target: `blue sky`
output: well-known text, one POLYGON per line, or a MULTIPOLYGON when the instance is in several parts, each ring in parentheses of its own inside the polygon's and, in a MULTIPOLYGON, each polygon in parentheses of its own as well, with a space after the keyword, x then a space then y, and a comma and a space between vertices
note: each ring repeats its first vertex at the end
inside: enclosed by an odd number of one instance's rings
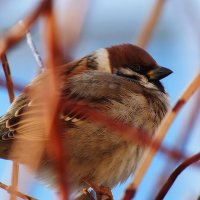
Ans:
MULTIPOLYGON (((173 106, 185 88, 199 71, 200 45, 200 29, 198 23, 200 19, 200 1, 196 0, 191 1, 185 0, 175 0, 173 1, 166 1, 162 14, 152 36, 151 40, 146 48, 152 55, 160 65, 170 68, 175 72, 164 80, 163 82, 170 97, 171 103, 173 106)), ((121 43, 136 42, 138 34, 142 26, 149 15, 151 8, 154 4, 155 0, 142 1, 124 0, 93 0, 90 6, 79 43, 75 49, 73 54, 74 58, 80 57, 98 48, 121 43)), ((28 83, 37 73, 37 65, 25 41, 8 51, 8 58, 14 80, 24 85, 28 83)), ((177 199, 195 199, 200 193, 200 176, 199 169, 194 167, 190 167, 178 178, 166 197, 166 200, 177 199)), ((8 0, 6 1, 0 0, 0 33, 3 33, 8 28, 28 13, 30 10, 38 1, 26 1, 8 0)), ((164 167, 169 164, 169 173, 175 166, 164 156, 158 153, 146 175, 136 196, 135 200, 145 200, 150 199, 155 195, 152 191, 159 186, 156 181, 161 174, 164 167)), ((187 119, 189 110, 194 102, 192 99, 183 109, 171 127, 164 143, 170 147, 175 147, 178 142, 178 137, 187 119)), ((55 192, 35 180, 33 185, 27 190, 23 178, 23 183, 20 183, 20 191, 28 192, 31 195, 41 200, 52 199, 56 199, 55 192)), ((199 131, 199 122, 197 123, 191 132, 191 136, 186 149, 186 153, 190 155, 200 151, 199 142, 200 138, 199 131)), ((0 160, 0 181, 9 185, 11 169, 11 161, 0 160)), ((0 114, 3 114, 7 109, 9 105, 9 101, 6 89, 0 88, 0 114)), ((42 51, 42 45, 39 39, 40 31, 37 30, 42 26, 41 22, 34 26, 32 31, 35 42, 39 50, 42 51)), ((122 196, 125 184, 114 189, 114 195, 117 200, 122 196)), ((21 177, 27 177, 34 178, 23 167, 20 172, 21 177)), ((8 199, 8 195, 4 191, 0 190, 0 199, 8 199)), ((1 68, 0 70, 0 77, 4 76, 1 68)), ((198 122, 200 120, 200 116, 198 116, 198 122)))

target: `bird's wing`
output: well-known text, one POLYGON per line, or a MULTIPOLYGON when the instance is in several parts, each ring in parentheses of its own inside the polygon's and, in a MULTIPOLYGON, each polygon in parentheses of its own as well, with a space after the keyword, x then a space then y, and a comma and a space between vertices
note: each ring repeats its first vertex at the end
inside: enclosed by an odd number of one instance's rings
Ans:
MULTIPOLYGON (((80 100, 94 108, 103 112, 110 113, 113 102, 122 103, 122 95, 124 88, 118 81, 118 77, 112 78, 112 75, 108 75, 96 72, 88 72, 83 74, 77 75, 73 77, 69 81, 64 84, 62 92, 62 96, 66 97, 75 101, 80 100), (98 81, 102 79, 102 81, 98 81)), ((12 105, 10 110, 7 115, 0 119, 1 135, 1 140, 7 140, 15 138, 19 138, 31 140, 37 140, 46 139, 47 137, 44 133, 45 128, 45 124, 41 105, 39 99, 32 99, 25 95, 20 95, 15 101, 12 105)), ((65 127, 72 128, 81 122, 87 120, 83 113, 79 113, 75 111, 65 108, 60 115, 61 122, 64 122, 65 127)), ((135 93, 142 89, 135 84, 135 93)), ((125 96, 123 94, 123 99, 125 96)))
POLYGON ((41 106, 34 101, 30 99, 27 95, 23 94, 16 98, 16 99, 11 106, 7 114, 0 119, 0 132, 1 140, 7 140, 17 138, 32 139, 36 139, 40 137, 42 138, 44 137, 39 136, 40 130, 42 126, 41 123, 41 109, 40 111, 41 106))

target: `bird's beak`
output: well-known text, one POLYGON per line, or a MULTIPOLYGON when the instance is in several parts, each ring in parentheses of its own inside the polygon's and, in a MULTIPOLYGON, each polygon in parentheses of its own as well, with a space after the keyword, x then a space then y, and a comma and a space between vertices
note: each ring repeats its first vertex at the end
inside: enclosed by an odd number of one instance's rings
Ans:
POLYGON ((173 73, 173 71, 167 68, 163 67, 158 67, 158 68, 151 70, 147 73, 147 77, 148 76, 150 80, 159 80, 164 78, 172 73, 173 73))

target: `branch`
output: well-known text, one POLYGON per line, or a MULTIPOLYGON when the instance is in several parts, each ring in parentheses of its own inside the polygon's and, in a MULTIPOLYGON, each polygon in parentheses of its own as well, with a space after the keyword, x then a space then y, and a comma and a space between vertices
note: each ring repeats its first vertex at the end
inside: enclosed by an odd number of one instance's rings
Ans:
POLYGON ((176 179, 187 167, 200 160, 200 153, 198 153, 193 156, 187 159, 178 166, 170 176, 167 181, 166 181, 157 195, 155 199, 156 200, 160 200, 164 199, 165 196, 175 181, 176 179))
MULTIPOLYGON (((186 150, 187 144, 189 140, 190 142, 190 137, 192 137, 192 136, 191 132, 194 126, 197 121, 198 115, 200 112, 200 91, 198 91, 193 105, 191 105, 191 107, 187 114, 189 116, 183 124, 185 124, 181 129, 179 136, 177 139, 178 143, 173 147, 175 148, 181 152, 185 152, 186 150)), ((180 163, 180 160, 175 160, 177 161, 171 162, 168 157, 167 159, 166 162, 167 163, 163 169, 160 173, 159 179, 158 179, 155 187, 158 188, 160 187, 160 183, 162 183, 168 176, 168 172, 172 170, 176 164, 180 163)), ((155 191, 153 191, 152 195, 149 196, 151 196, 155 195, 155 191)))
MULTIPOLYGON (((9 96, 10 102, 11 103, 13 102, 14 98, 14 90, 13 83, 10 71, 10 69, 6 55, 7 54, 3 54, 1 58, 4 72, 6 78, 6 82, 9 96)), ((16 191, 18 187, 18 178, 19 170, 19 166, 17 162, 13 162, 12 171, 12 179, 11 181, 12 185, 11 187, 13 191, 16 191)), ((16 196, 11 192, 11 200, 16 200, 16 196)))
POLYGON ((175 159, 180 158, 186 158, 186 156, 177 151, 171 150, 164 146, 160 146, 160 145, 158 140, 152 140, 152 139, 147 132, 137 129, 136 128, 123 123, 122 121, 118 121, 114 120, 114 118, 105 114, 100 111, 95 110, 95 109, 90 106, 85 104, 84 102, 78 101, 74 101, 67 98, 62 98, 62 102, 61 104, 63 109, 72 110, 74 111, 72 112, 78 113, 82 115, 92 122, 99 123, 103 125, 109 129, 116 132, 116 134, 117 134, 133 142, 134 143, 142 146, 145 147, 151 144, 151 148, 154 149, 158 149, 158 144, 159 146, 159 150, 163 153, 168 154, 171 158, 175 159))
POLYGON ((53 159, 53 163, 57 173, 58 177, 58 187, 60 191, 60 194, 63 200, 67 200, 69 191, 68 190, 68 178, 66 160, 67 154, 66 149, 68 148, 63 149, 63 143, 61 135, 62 129, 59 122, 59 118, 61 103, 59 96, 59 84, 58 71, 56 67, 59 63, 62 58, 62 54, 59 47, 56 35, 57 27, 55 16, 55 14, 53 11, 53 1, 49 1, 49 3, 45 13, 44 14, 46 22, 45 25, 45 43, 47 52, 46 61, 46 66, 49 73, 49 82, 48 82, 50 90, 49 89, 46 95, 48 101, 46 101, 45 110, 46 111, 45 115, 46 123, 47 127, 46 128, 49 135, 49 140, 48 149, 49 155, 53 159))
POLYGON ((165 0, 157 0, 157 4, 156 2, 155 6, 152 11, 151 14, 146 23, 142 29, 140 35, 139 33, 138 42, 137 40, 138 45, 144 48, 146 46, 150 39, 153 32, 153 30, 154 30, 158 20, 159 20, 160 15, 165 2, 165 0))
MULTIPOLYGON (((26 30, 26 40, 29 47, 31 51, 32 52, 37 64, 38 64, 38 65, 41 70, 44 66, 41 56, 40 56, 35 44, 34 44, 31 34, 29 30, 26 30)), ((25 29, 26 28, 22 20, 18 23, 25 29)))
MULTIPOLYGON (((20 92, 22 92, 24 90, 24 86, 19 84, 19 83, 14 82, 14 85, 13 86, 15 91, 20 92)), ((0 86, 4 88, 8 86, 7 85, 4 80, 4 79, 0 77, 0 86)))
MULTIPOLYGON (((136 172, 135 173, 134 179, 128 187, 126 193, 130 194, 130 190, 131 192, 133 197, 141 181, 147 170, 150 165, 153 158, 160 146, 170 126, 177 115, 178 113, 185 104, 196 90, 199 88, 200 84, 200 75, 199 73, 196 77, 188 87, 172 109, 167 115, 163 121, 160 128, 156 133, 154 137, 154 141, 156 141, 159 143, 153 148, 152 149, 152 144, 149 148, 147 152, 146 150, 146 155, 144 155, 144 159, 143 160, 137 168, 136 172)), ((123 198, 123 200, 128 199, 126 195, 123 198)))
POLYGON ((42 0, 35 10, 28 16, 23 19, 24 27, 24 28, 18 24, 18 23, 11 28, 7 33, 5 33, 4 37, 0 38, 0 57, 11 47, 21 40, 24 36, 26 33, 26 32, 35 21, 46 8, 48 4, 49 0, 42 0))
POLYGON ((0 182, 0 188, 1 188, 5 190, 9 193, 12 193, 18 197, 25 200, 38 200, 30 196, 24 194, 18 191, 12 191, 14 190, 10 187, 0 182))
POLYGON ((10 102, 11 104, 14 99, 14 94, 13 83, 10 71, 10 69, 7 58, 6 54, 3 54, 1 57, 2 64, 4 72, 6 79, 6 84, 9 96, 10 102))

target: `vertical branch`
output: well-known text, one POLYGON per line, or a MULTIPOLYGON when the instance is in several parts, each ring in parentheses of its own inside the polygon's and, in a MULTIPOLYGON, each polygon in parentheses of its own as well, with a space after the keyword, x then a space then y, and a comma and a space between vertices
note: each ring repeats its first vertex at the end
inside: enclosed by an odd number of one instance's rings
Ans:
POLYGON ((61 59, 61 53, 58 44, 56 32, 57 29, 56 22, 53 10, 53 1, 49 1, 49 3, 45 13, 46 25, 45 30, 46 48, 47 52, 46 59, 46 63, 47 69, 49 73, 49 88, 51 88, 47 94, 46 108, 47 130, 48 134, 49 132, 49 137, 50 141, 48 147, 48 151, 54 162, 54 164, 58 177, 58 182, 61 196, 63 200, 67 200, 68 198, 67 172, 65 161, 64 153, 67 154, 64 151, 62 142, 61 131, 62 133, 61 127, 59 123, 59 117, 61 106, 60 107, 61 101, 59 97, 59 84, 58 71, 56 67, 61 59))
POLYGON ((12 172, 11 187, 11 195, 10 200, 16 200, 16 196, 14 192, 15 190, 16 192, 18 188, 18 184, 19 170, 19 164, 17 162, 13 161, 12 168, 12 172))
MULTIPOLYGON (((7 59, 5 54, 6 50, 17 43, 23 37, 26 32, 26 31, 38 17, 45 8, 47 3, 48 3, 48 0, 43 0, 33 12, 23 20, 24 22, 24 28, 23 28, 17 24, 10 29, 6 34, 4 37, 0 38, 0 58, 1 58, 4 71, 6 78, 6 83, 8 90, 10 101, 11 103, 14 99, 14 93, 13 84, 7 59)), ((16 194, 18 183, 18 179, 19 167, 17 163, 13 161, 12 178, 12 185, 10 191, 11 195, 11 199, 14 200, 16 199, 16 194)))
POLYGON ((6 79, 6 84, 9 96, 10 102, 11 104, 14 99, 14 90, 13 83, 11 75, 9 66, 6 54, 3 54, 1 57, 2 64, 4 72, 6 79))
MULTIPOLYGON (((14 98, 14 90, 13 83, 10 71, 10 69, 7 58, 6 54, 4 54, 1 56, 2 64, 3 68, 6 79, 6 83, 8 91, 10 102, 11 103, 13 102, 14 98)), ((19 166, 17 162, 13 161, 12 171, 11 188, 12 188, 11 195, 10 199, 12 200, 16 200, 16 194, 15 196, 14 191, 17 191, 18 185, 18 178, 19 170, 19 166)))
POLYGON ((144 48, 146 46, 150 39, 153 31, 156 25, 161 13, 163 7, 165 2, 165 0, 157 0, 149 18, 142 29, 140 35, 139 33, 138 41, 138 45, 144 48))

